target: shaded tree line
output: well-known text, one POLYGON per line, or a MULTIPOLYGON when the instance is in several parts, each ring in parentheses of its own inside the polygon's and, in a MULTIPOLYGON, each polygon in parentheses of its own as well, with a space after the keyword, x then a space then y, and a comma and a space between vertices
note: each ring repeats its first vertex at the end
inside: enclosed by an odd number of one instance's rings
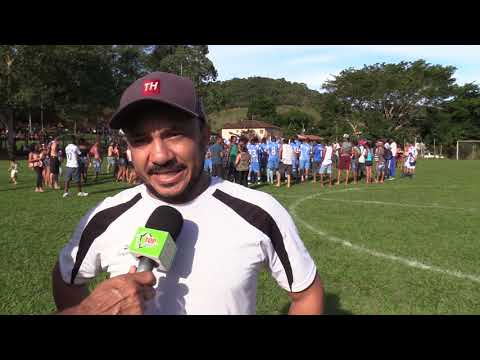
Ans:
POLYGON ((136 79, 151 71, 167 71, 191 78, 202 92, 207 83, 216 79, 217 73, 212 63, 208 58, 208 46, 204 45, 0 45, 0 126, 8 130, 7 148, 11 157, 14 151, 16 121, 27 112, 42 110, 58 115, 67 123, 77 120, 97 117, 107 108, 113 109, 117 106, 119 97, 126 87, 136 79))

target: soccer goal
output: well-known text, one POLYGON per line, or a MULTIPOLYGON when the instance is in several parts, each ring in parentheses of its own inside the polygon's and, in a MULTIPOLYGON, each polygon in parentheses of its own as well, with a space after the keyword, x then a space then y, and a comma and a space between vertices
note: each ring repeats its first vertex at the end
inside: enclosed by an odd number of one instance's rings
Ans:
POLYGON ((457 141, 457 145, 456 158, 458 160, 480 160, 480 140, 460 140, 462 141, 457 141))

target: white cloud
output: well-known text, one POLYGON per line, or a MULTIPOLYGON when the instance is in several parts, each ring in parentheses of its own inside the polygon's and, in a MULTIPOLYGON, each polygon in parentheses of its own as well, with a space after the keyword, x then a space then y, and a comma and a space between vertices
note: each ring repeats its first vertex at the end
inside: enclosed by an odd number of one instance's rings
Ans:
POLYGON ((303 72, 292 74, 289 76, 285 76, 286 80, 293 82, 303 83, 307 85, 311 89, 321 91, 323 83, 327 80, 333 80, 334 76, 339 74, 340 70, 335 70, 331 71, 319 71, 303 72))

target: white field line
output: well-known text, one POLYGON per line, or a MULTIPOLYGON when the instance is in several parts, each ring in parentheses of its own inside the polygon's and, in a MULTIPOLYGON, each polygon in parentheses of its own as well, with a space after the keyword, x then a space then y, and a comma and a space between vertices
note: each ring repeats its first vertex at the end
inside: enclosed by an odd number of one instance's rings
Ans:
MULTIPOLYGON (((360 191, 365 189, 359 188, 345 188, 347 189, 336 190, 321 192, 314 195, 316 196, 323 195, 327 195, 335 193, 343 192, 356 191, 360 191)), ((281 193, 277 194, 274 194, 270 193, 271 196, 282 198, 292 198, 299 199, 299 197, 298 195, 286 194, 281 193)))
POLYGON ((346 199, 324 198, 323 197, 318 200, 323 201, 345 202, 355 204, 370 204, 383 205, 403 207, 418 208, 432 208, 436 209, 457 210, 474 211, 479 210, 476 208, 465 208, 453 207, 443 206, 436 204, 429 205, 413 204, 400 203, 390 202, 372 201, 366 200, 350 200, 346 199))
MULTIPOLYGON (((358 252, 400 263, 409 267, 440 273, 461 279, 469 280, 480 284, 480 276, 463 273, 459 271, 443 269, 439 267, 422 263, 414 259, 410 259, 369 249, 363 246, 354 244, 349 241, 332 236, 321 230, 315 228, 300 218, 296 212, 296 208, 303 202, 325 194, 326 193, 320 193, 307 196, 299 199, 288 208, 297 221, 314 233, 319 234, 322 238, 331 242, 339 244, 358 252)), ((340 190, 338 192, 342 192, 346 190, 340 190)))

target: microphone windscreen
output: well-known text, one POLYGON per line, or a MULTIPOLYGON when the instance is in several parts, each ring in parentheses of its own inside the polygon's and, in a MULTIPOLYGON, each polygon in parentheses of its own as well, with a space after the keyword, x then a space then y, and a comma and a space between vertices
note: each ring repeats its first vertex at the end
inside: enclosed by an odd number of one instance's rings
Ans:
POLYGON ((179 211, 174 208, 169 206, 164 205, 156 208, 152 213, 145 225, 145 227, 162 231, 168 232, 175 242, 180 233, 183 225, 183 217, 179 211))

